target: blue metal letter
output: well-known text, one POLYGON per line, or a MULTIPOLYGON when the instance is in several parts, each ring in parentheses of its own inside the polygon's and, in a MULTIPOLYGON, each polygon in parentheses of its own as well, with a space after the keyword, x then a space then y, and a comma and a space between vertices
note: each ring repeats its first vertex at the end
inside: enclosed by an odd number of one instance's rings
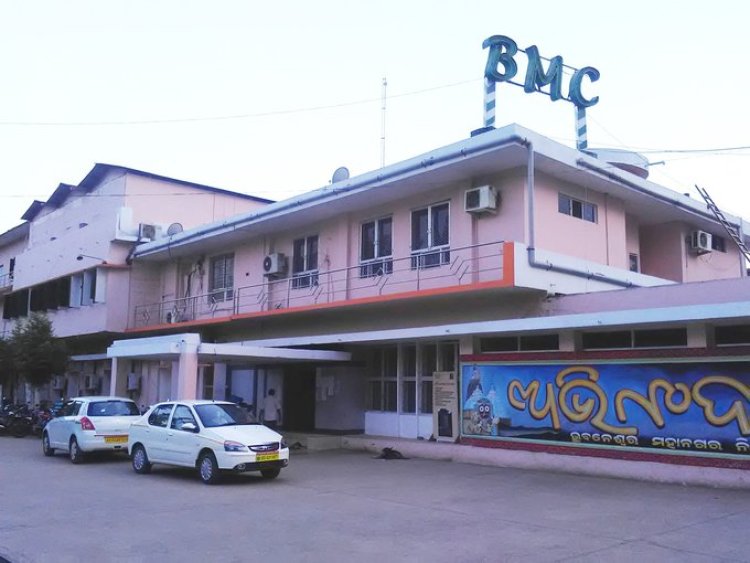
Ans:
POLYGON ((571 79, 569 89, 569 96, 572 102, 578 107, 583 108, 593 106, 599 101, 599 97, 596 96, 589 100, 583 97, 581 90, 581 84, 584 77, 588 76, 593 83, 600 78, 600 73, 596 68, 590 67, 583 67, 575 72, 571 79))
POLYGON ((563 61, 561 56, 556 56, 551 59, 547 72, 545 73, 537 47, 533 45, 526 49, 526 53, 528 58, 528 64, 524 89, 528 93, 533 92, 538 88, 541 90, 542 86, 550 85, 550 96, 551 100, 555 101, 562 98, 561 88, 562 76, 562 67, 563 61))
POLYGON ((502 35, 496 35, 485 39, 482 45, 483 49, 488 47, 490 48, 487 62, 485 70, 485 77, 489 80, 495 82, 509 81, 517 74, 517 65, 513 57, 517 53, 518 49, 517 45, 514 40, 502 35), (498 72, 498 65, 503 64, 503 72, 498 72))

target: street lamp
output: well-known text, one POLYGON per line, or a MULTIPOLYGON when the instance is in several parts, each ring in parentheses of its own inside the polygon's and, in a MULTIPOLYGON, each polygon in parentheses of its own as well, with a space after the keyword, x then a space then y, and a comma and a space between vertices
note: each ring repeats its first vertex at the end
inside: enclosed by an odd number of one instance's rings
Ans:
POLYGON ((76 261, 81 261, 85 258, 89 258, 97 260, 100 260, 102 264, 108 264, 107 260, 103 258, 95 256, 84 254, 80 254, 76 256, 76 261))

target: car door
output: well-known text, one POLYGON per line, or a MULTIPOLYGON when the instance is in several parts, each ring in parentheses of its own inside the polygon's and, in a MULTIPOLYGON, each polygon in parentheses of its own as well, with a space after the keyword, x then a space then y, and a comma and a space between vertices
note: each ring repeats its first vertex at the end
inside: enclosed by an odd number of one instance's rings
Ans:
POLYGON ((183 404, 177 404, 174 410, 167 433, 167 453, 172 463, 187 466, 194 466, 197 454, 200 449, 200 440, 199 436, 196 432, 182 429, 183 424, 187 423, 191 423, 197 428, 199 427, 190 407, 183 404))
POLYGON ((71 400, 64 404, 59 416, 49 422, 47 428, 51 447, 58 448, 67 449, 70 437, 74 431, 74 425, 83 402, 79 400, 71 400))
POLYGON ((164 403, 156 406, 152 411, 147 420, 147 425, 143 439, 143 443, 150 461, 156 462, 171 463, 167 454, 167 436, 168 424, 170 416, 174 407, 174 403, 164 403))

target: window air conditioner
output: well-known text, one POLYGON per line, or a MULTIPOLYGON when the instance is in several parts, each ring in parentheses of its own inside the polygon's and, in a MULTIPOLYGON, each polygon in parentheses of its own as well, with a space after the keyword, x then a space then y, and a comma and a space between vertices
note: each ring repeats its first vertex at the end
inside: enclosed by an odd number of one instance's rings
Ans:
POLYGON ((283 275, 287 269, 287 257, 282 253, 272 253, 265 257, 262 264, 264 275, 271 276, 283 275))
POLYGON ((143 242, 150 241, 154 241, 156 238, 156 225, 150 224, 145 224, 141 223, 139 226, 139 230, 138 234, 139 240, 143 242))
POLYGON ((690 246, 693 251, 694 252, 699 255, 711 252, 712 250, 712 235, 706 231, 697 230, 690 233, 690 246))
POLYGON ((464 199, 465 211, 472 213, 496 212, 499 201, 499 197, 494 187, 490 185, 486 185, 466 190, 464 199))

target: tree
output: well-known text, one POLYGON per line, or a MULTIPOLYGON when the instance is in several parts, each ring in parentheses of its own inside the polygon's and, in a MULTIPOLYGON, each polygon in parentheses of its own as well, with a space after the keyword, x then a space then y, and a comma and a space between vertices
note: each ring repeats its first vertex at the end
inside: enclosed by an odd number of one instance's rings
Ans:
POLYGON ((54 336, 51 322, 44 313, 33 313, 24 321, 18 322, 14 327, 9 344, 12 353, 15 372, 33 386, 37 388, 49 383, 54 375, 65 372, 69 359, 69 355, 64 341, 54 336))
POLYGON ((11 395, 16 383, 16 377, 15 360, 12 352, 13 348, 9 339, 0 339, 0 384, 3 388, 4 395, 11 395))

